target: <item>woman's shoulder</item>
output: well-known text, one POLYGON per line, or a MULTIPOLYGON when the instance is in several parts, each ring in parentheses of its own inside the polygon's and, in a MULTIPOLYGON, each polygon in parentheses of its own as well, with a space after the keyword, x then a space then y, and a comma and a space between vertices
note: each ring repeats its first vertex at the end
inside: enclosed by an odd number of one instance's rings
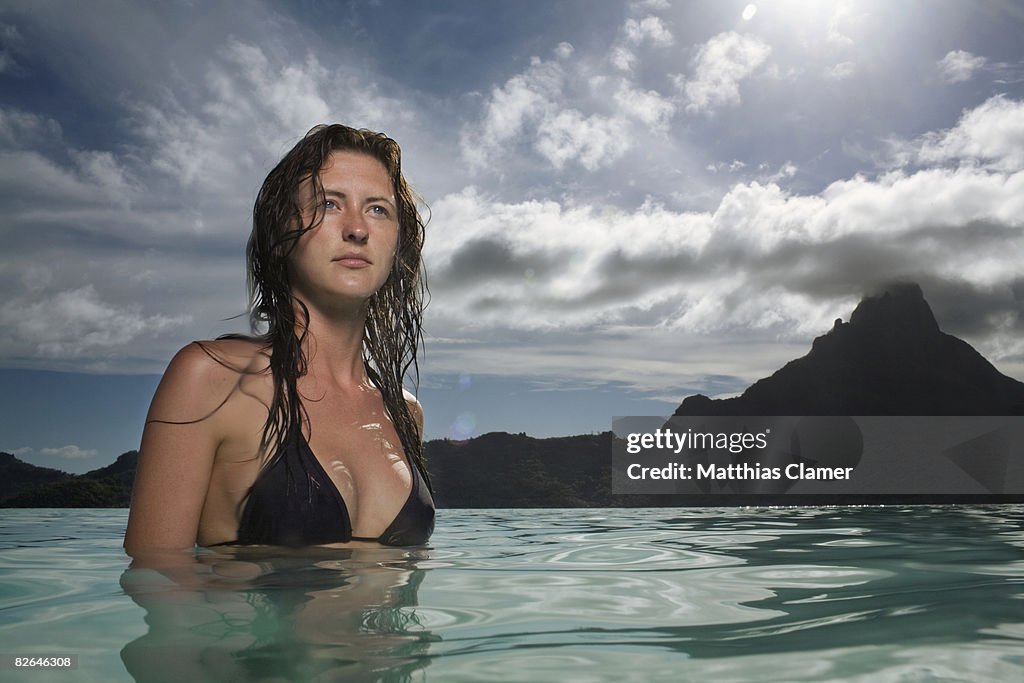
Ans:
POLYGON ((186 420, 197 411, 202 414, 215 409, 225 396, 230 396, 243 378, 257 378, 269 374, 269 354, 258 340, 232 338, 226 339, 195 341, 181 348, 171 360, 164 374, 154 400, 152 417, 174 420, 186 420))
POLYGON ((259 339, 238 337, 212 340, 193 341, 180 349, 171 360, 167 372, 198 380, 209 379, 217 379, 223 376, 234 376, 264 372, 269 368, 269 352, 266 347, 259 339))

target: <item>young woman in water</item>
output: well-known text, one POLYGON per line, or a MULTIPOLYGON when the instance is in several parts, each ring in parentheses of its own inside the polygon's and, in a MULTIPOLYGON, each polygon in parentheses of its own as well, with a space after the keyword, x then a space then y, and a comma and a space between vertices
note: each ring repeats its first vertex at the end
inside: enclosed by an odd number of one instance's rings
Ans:
POLYGON ((253 337, 234 335, 187 345, 171 361, 153 399, 143 436, 124 545, 129 554, 215 545, 423 544, 434 529, 434 506, 422 451, 423 416, 419 403, 402 389, 407 370, 415 369, 423 304, 420 259, 424 226, 401 170, 399 145, 382 134, 335 124, 313 128, 268 175, 257 197, 247 253, 251 326, 266 325, 266 333, 253 337))

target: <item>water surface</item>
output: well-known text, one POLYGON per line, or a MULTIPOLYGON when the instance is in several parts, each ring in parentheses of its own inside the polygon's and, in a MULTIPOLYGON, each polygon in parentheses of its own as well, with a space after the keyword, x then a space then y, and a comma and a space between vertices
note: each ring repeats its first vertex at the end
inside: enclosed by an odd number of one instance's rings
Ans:
POLYGON ((160 569, 129 568, 120 546, 126 510, 2 510, 0 516, 0 651, 11 654, 77 654, 80 668, 69 672, 15 672, 13 680, 510 681, 766 681, 1024 681, 1024 506, 914 507, 749 509, 440 510, 432 543, 424 548, 321 548, 298 551, 251 549, 176 557, 160 569))

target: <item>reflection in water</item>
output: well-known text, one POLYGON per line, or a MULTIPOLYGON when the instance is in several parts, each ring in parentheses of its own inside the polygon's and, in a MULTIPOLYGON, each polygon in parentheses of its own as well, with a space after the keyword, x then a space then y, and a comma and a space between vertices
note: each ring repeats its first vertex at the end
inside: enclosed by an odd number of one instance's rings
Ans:
POLYGON ((123 647, 120 658, 136 681, 227 680, 358 680, 405 681, 427 664, 425 652, 431 640, 439 640, 420 625, 415 609, 419 586, 426 573, 416 565, 429 556, 426 549, 318 547, 292 551, 284 548, 241 547, 137 558, 121 578, 122 587, 146 613, 147 633, 123 647))

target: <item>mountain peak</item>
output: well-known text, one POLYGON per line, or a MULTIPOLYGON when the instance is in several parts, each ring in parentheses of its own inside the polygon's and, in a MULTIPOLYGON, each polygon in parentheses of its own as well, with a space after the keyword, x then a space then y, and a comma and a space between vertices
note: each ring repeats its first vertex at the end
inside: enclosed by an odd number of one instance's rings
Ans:
POLYGON ((686 397, 675 413, 681 415, 1024 415, 1024 384, 999 373, 985 358, 964 341, 942 332, 918 284, 893 283, 862 300, 851 314, 849 324, 838 320, 830 331, 814 340, 810 352, 750 386, 740 397, 712 400, 702 396, 686 397))
POLYGON ((872 333, 905 334, 910 331, 933 334, 940 333, 939 325, 918 284, 910 282, 896 282, 888 285, 863 299, 851 314, 850 326, 872 333))

